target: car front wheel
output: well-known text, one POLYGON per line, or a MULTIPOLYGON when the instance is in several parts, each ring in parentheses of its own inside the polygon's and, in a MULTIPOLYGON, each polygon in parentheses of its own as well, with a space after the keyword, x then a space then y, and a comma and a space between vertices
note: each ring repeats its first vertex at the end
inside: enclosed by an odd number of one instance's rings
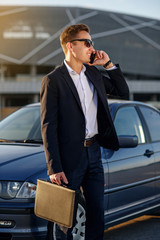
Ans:
MULTIPOLYGON (((85 213, 85 208, 83 203, 78 203, 78 205, 76 217, 76 223, 72 230, 73 240, 84 240, 85 238, 85 222, 86 218, 85 213)), ((50 238, 46 239, 49 240, 65 240, 67 239, 66 234, 65 234, 61 231, 59 227, 56 223, 52 223, 52 228, 50 225, 50 238)))

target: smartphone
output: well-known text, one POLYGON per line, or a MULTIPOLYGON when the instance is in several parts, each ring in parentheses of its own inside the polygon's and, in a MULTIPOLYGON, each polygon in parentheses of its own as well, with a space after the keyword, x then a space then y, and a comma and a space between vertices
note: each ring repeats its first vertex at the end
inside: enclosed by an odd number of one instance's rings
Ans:
POLYGON ((89 64, 90 62, 92 64, 94 61, 96 54, 97 53, 91 53, 90 60, 89 64))

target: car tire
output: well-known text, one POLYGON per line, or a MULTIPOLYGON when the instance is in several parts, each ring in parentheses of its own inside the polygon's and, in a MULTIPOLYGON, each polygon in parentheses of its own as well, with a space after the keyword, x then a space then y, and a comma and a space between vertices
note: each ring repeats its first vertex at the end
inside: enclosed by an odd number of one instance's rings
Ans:
MULTIPOLYGON (((73 236, 73 240, 84 240, 85 238, 85 222, 86 218, 85 213, 85 206, 84 201, 82 198, 78 204, 77 212, 76 217, 76 222, 74 227, 73 228, 72 232, 73 236)), ((59 226, 55 223, 48 222, 48 232, 46 240, 66 240, 67 238, 66 234, 62 233, 64 232, 60 230, 59 226)))
POLYGON ((78 203, 78 205, 76 217, 76 222, 74 227, 73 228, 72 232, 73 236, 73 240, 84 240, 85 238, 85 224, 86 218, 85 209, 85 205, 82 203, 78 203))

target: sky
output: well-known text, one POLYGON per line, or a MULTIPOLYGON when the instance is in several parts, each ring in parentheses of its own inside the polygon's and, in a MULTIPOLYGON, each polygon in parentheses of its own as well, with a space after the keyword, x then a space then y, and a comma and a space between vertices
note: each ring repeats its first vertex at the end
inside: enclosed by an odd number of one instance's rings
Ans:
POLYGON ((32 6, 67 6, 80 7, 98 9, 102 10, 118 12, 128 14, 140 16, 144 17, 157 19, 160 20, 160 0, 83 0, 79 1, 71 0, 0 0, 0 5, 17 5, 23 6, 21 5, 32 6))

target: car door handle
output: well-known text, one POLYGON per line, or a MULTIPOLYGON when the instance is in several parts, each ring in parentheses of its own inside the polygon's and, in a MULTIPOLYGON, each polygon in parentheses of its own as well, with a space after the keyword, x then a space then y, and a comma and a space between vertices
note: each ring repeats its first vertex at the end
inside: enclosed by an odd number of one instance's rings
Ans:
POLYGON ((144 156, 150 157, 150 156, 154 154, 154 151, 152 151, 148 149, 147 149, 144 154, 144 156))

